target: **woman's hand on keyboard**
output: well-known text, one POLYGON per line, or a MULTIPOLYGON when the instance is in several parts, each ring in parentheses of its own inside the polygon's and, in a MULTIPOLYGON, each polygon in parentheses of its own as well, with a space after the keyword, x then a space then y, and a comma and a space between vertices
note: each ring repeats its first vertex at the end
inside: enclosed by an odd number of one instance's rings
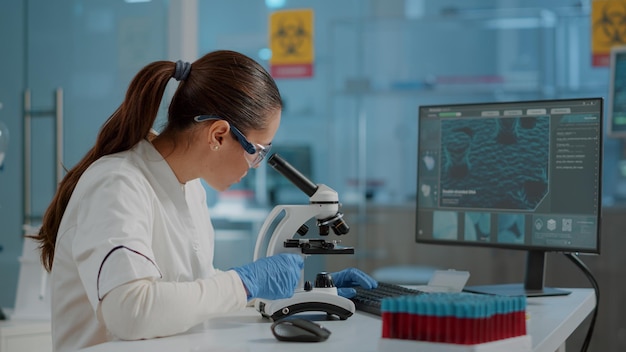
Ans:
POLYGON ((331 273, 334 285, 337 287, 338 295, 347 298, 353 298, 356 294, 356 290, 352 287, 362 287, 368 289, 376 288, 378 285, 377 281, 365 273, 358 269, 354 268, 348 268, 338 272, 331 273))

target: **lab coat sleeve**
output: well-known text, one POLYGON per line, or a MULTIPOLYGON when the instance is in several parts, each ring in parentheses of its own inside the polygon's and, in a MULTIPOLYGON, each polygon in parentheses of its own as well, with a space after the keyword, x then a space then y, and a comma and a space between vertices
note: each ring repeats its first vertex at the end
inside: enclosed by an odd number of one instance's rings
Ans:
MULTIPOLYGON (((124 171, 113 170, 106 173, 106 177, 90 177, 85 182, 78 206, 77 234, 74 239, 72 245, 73 258, 76 264, 88 298, 95 312, 101 298, 111 289, 120 285, 143 278, 161 278, 161 273, 154 260, 154 254, 151 248, 153 216, 152 205, 154 201, 148 190, 149 185, 140 177, 124 171)), ((98 170, 91 170, 93 175, 98 170)))
POLYGON ((102 262, 96 283, 99 300, 112 289, 122 284, 136 280, 140 278, 159 277, 163 277, 154 262, 148 257, 141 253, 127 247, 121 245, 112 249, 102 262))
POLYGON ((139 280, 119 286, 111 290, 102 300, 99 308, 98 315, 111 333, 119 339, 128 340, 133 340, 167 336, 184 332, 208 319, 209 315, 241 309, 246 306, 247 299, 244 287, 238 275, 233 271, 225 271, 206 279, 201 279, 191 282, 167 282, 150 279, 139 280))

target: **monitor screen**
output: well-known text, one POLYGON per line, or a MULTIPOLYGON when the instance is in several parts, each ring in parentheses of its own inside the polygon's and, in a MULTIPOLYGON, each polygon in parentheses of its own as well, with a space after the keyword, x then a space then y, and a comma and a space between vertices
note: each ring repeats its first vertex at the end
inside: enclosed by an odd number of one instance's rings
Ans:
POLYGON ((467 245, 527 250, 529 252, 524 293, 546 294, 543 284, 545 252, 574 252, 599 253, 600 240, 602 128, 603 98, 581 99, 507 102, 420 106, 419 111, 419 123, 416 232, 416 242, 450 245, 467 245))
POLYGON ((610 79, 609 90, 608 109, 607 113, 608 117, 608 135, 615 137, 626 137, 626 46, 618 46, 611 49, 610 60, 610 79))

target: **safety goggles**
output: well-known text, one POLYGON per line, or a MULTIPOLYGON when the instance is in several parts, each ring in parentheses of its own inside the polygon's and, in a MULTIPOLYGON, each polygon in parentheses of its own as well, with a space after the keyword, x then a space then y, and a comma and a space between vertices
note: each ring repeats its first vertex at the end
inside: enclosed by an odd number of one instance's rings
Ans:
POLYGON ((267 145, 254 144, 247 140, 243 133, 229 122, 221 117, 213 115, 199 115, 193 118, 197 122, 201 122, 211 120, 223 120, 229 123, 230 129, 232 133, 246 152, 244 155, 249 165, 249 167, 253 168, 257 167, 269 152, 271 148, 271 143, 267 145))

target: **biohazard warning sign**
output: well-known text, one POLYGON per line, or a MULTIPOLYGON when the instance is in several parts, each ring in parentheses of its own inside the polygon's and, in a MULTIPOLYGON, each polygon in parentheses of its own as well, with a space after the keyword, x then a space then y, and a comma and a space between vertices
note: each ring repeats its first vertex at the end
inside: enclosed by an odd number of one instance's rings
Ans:
POLYGON ((269 61, 270 65, 270 73, 275 78, 300 78, 313 76, 314 52, 314 36, 313 13, 312 9, 304 9, 302 10, 290 10, 278 11, 271 14, 269 20, 269 45, 272 55, 269 61))
POLYGON ((626 2, 623 0, 594 0, 592 3, 591 26, 592 48, 592 62, 593 66, 608 66, 611 47, 626 44, 626 2))

